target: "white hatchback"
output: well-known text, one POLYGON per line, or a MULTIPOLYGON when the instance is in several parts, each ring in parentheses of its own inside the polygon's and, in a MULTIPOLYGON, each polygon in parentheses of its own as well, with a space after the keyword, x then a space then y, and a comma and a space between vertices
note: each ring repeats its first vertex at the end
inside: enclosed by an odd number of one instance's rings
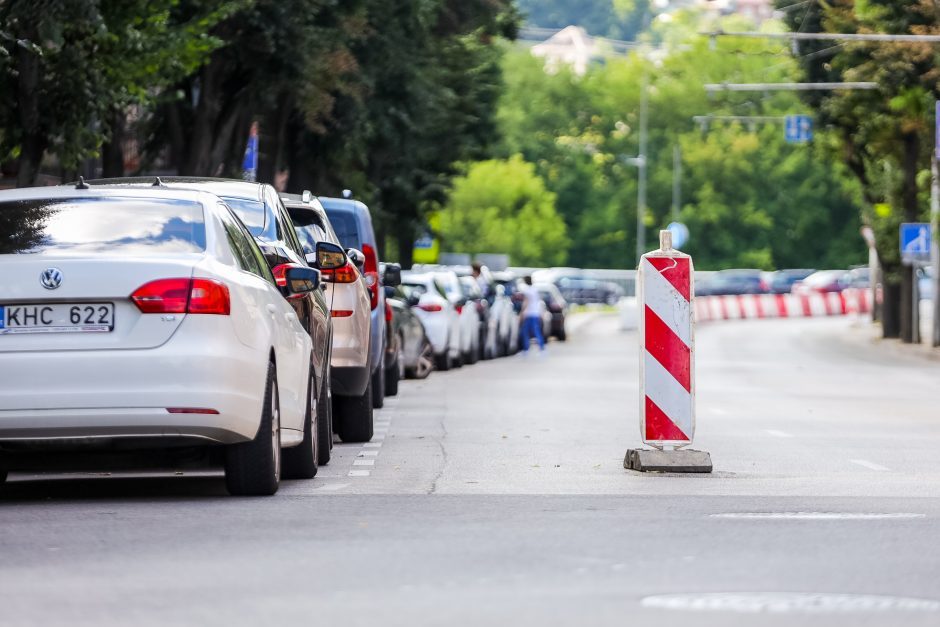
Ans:
POLYGON ((287 299, 318 289, 319 271, 300 265, 271 269, 243 224, 214 194, 156 188, 87 188, 82 183, 75 187, 19 189, 0 192, 0 221, 12 227, 12 236, 0 240, 0 462, 8 466, 30 451, 115 447, 163 448, 183 444, 225 445, 226 483, 233 494, 270 494, 276 491, 284 467, 284 475, 315 475, 317 453, 314 373, 311 364, 312 343, 287 299))

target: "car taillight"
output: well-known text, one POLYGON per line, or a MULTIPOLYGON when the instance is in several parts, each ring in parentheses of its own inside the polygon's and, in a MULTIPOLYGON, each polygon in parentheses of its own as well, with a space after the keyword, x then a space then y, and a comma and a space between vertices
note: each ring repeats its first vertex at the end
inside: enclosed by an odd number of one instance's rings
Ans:
POLYGON ((331 317, 336 318, 340 318, 351 317, 355 312, 351 310, 331 310, 331 317))
POLYGON ((367 286, 370 293, 370 306, 372 310, 377 308, 379 300, 379 286, 378 263, 378 257, 376 249, 370 245, 363 243, 362 250, 365 258, 364 269, 364 273, 367 286))
POLYGON ((142 313, 182 313, 230 315, 230 299, 228 287, 216 280, 197 278, 172 278, 152 281, 140 287, 131 294, 131 298, 142 313))
POLYGON ((420 304, 418 306, 419 309, 429 312, 439 312, 443 310, 443 308, 440 304, 430 303, 420 304))
POLYGON ((385 303, 385 316, 386 322, 392 322, 393 316, 392 308, 391 307, 387 301, 385 303))
POLYGON ((462 314, 463 306, 461 305, 455 305, 456 312, 459 314, 462 314))
POLYGON ((351 263, 347 262, 344 266, 336 269, 322 270, 321 273, 324 281, 330 282, 347 284, 356 282, 360 278, 355 268, 351 263))

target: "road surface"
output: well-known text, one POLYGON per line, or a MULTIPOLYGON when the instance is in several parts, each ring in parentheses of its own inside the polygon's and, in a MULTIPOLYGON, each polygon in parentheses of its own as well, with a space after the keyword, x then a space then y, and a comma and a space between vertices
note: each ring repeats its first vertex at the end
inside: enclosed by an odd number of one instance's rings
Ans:
POLYGON ((619 331, 615 316, 587 314, 573 317, 569 342, 551 344, 546 357, 510 357, 402 384, 401 394, 377 414, 377 438, 369 445, 337 445, 334 459, 313 482, 286 482, 274 498, 227 498, 219 474, 46 478, 17 474, 0 496, 0 625, 326 624, 363 625, 777 625, 940 625, 940 363, 873 344, 850 319, 742 321, 704 325, 697 330, 698 422, 695 445, 712 453, 716 471, 710 476, 641 475, 622 469, 624 452, 638 443, 636 335, 619 331))

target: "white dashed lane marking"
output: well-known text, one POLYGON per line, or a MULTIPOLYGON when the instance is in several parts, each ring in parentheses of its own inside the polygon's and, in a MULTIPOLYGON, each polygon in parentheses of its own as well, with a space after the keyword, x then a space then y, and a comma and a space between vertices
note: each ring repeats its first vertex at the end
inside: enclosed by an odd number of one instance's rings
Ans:
POLYGON ((378 455, 380 451, 376 450, 364 450, 359 452, 359 457, 374 457, 378 455))
POLYGON ((860 459, 851 459, 850 462, 871 470, 884 472, 885 471, 890 471, 890 469, 886 467, 866 460, 860 459))
POLYGON ((366 477, 371 475, 371 471, 367 470, 350 470, 347 476, 354 477, 366 477))
POLYGON ((374 459, 356 459, 353 463, 354 466, 372 466, 376 463, 374 459))
POLYGON ((321 487, 316 488, 316 491, 337 491, 347 487, 351 484, 348 483, 333 483, 320 486, 321 487))

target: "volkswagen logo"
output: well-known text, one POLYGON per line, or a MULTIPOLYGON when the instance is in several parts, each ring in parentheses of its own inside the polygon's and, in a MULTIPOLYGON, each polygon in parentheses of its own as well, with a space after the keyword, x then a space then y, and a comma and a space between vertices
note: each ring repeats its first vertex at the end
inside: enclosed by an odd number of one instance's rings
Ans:
POLYGON ((62 281, 62 272, 57 268, 52 267, 43 270, 40 276, 40 282, 43 287, 50 290, 57 289, 60 285, 62 281))

